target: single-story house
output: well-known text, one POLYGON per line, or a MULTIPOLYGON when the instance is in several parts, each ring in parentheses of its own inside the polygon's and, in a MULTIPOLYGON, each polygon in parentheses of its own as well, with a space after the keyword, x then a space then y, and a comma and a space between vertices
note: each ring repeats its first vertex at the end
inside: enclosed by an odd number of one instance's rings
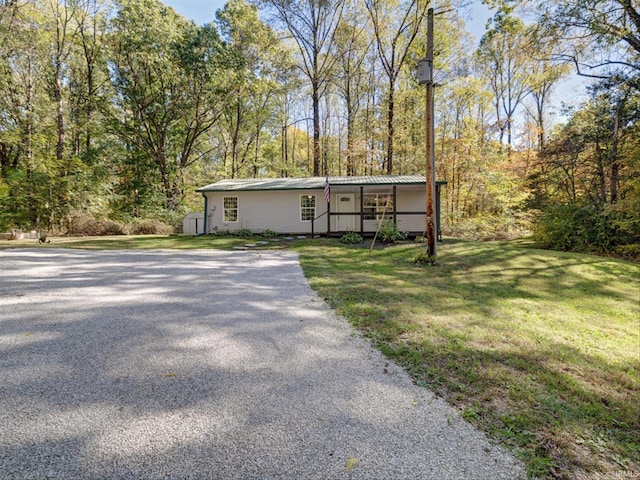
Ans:
MULTIPOLYGON (((283 234, 306 234, 339 235, 345 232, 358 232, 363 235, 375 233, 381 218, 390 219, 397 223, 400 230, 413 235, 423 235, 426 229, 426 188, 425 177, 416 175, 328 177, 328 186, 326 177, 289 178, 227 179, 196 189, 204 196, 204 234, 210 234, 219 231, 233 231, 247 229, 255 233, 268 230, 283 234)), ((440 239, 440 189, 445 182, 436 182, 436 218, 438 235, 440 239)))

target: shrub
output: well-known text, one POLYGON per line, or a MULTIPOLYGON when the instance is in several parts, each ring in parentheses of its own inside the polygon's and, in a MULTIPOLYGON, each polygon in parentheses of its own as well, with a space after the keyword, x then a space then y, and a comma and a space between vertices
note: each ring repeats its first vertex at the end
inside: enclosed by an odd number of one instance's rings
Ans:
POLYGON ((266 229, 260 233, 261 236, 267 238, 272 238, 277 236, 278 235, 277 232, 274 231, 269 229, 266 229))
POLYGON ((127 233, 124 228, 120 223, 113 221, 109 220, 105 220, 98 223, 100 229, 98 235, 124 235, 127 233))
POLYGON ((143 234, 168 234, 173 233, 173 228, 158 220, 142 220, 133 224, 130 229, 130 233, 138 235, 143 234))
POLYGON ((541 213, 534 224, 534 239, 540 247, 558 250, 592 253, 613 253, 627 257, 632 257, 635 249, 634 245, 640 244, 640 227, 629 220, 629 212, 619 211, 608 207, 602 208, 591 205, 569 204, 551 206, 541 213))
POLYGON ((254 236, 253 235, 253 233, 248 229, 240 229, 234 232, 235 237, 236 236, 245 238, 254 236))
POLYGON ((383 243, 395 243, 395 242, 406 238, 407 234, 399 230, 397 224, 391 220, 385 220, 380 227, 378 234, 379 240, 383 243))
POLYGON ((413 259, 413 263, 417 264, 419 266, 434 266, 438 263, 436 262, 437 258, 434 254, 434 256, 429 255, 427 252, 421 252, 416 255, 413 259))
POLYGON ((362 236, 357 233, 353 232, 348 232, 341 237, 340 242, 346 244, 357 244, 362 243, 363 239, 362 236))
POLYGON ((90 214, 86 212, 79 211, 71 214, 68 220, 67 230, 67 234, 71 235, 86 236, 122 235, 126 234, 124 228, 120 223, 110 220, 103 220, 97 219, 90 214))
POLYGON ((640 261, 640 244, 629 244, 627 245, 621 245, 615 248, 614 253, 618 256, 627 259, 635 261, 640 261))
POLYGON ((443 232, 445 235, 472 240, 504 240, 523 237, 531 234, 531 215, 526 212, 512 212, 499 215, 480 215, 468 218, 460 219, 454 223, 450 223, 442 227, 443 232))

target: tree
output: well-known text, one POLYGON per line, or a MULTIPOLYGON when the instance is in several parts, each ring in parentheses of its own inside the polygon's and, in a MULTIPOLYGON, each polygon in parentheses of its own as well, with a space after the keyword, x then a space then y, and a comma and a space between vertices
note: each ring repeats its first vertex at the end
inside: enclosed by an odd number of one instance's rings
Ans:
POLYGON ((556 39, 563 49, 555 54, 556 59, 571 63, 578 75, 600 79, 616 78, 623 79, 635 89, 640 91, 640 9, 637 3, 631 0, 492 0, 491 4, 509 15, 517 6, 534 13, 540 28, 544 29, 546 37, 556 39))
MULTIPOLYGON (((29 228, 38 227, 47 215, 51 218, 57 203, 53 197, 53 190, 50 186, 58 177, 49 147, 56 144, 56 140, 48 138, 46 133, 50 112, 55 112, 56 108, 50 104, 50 96, 47 91, 49 75, 49 43, 44 25, 48 22, 39 2, 5 2, 0 9, 0 28, 2 56, 0 60, 0 111, 0 175, 2 179, 0 186, 0 223, 29 228)), ((49 123, 55 126, 55 118, 49 123)))
POLYGON ((544 165, 542 178, 537 177, 534 184, 542 212, 537 225, 536 234, 541 244, 551 248, 608 252, 620 246, 634 244, 637 256, 640 243, 640 192, 637 186, 640 179, 640 147, 638 140, 640 133, 640 95, 626 83, 604 80, 592 88, 590 99, 572 114, 568 122, 558 130, 542 152, 540 160, 544 165))
POLYGON ((544 24, 566 41, 567 50, 563 57, 572 60, 579 74, 602 79, 620 75, 626 71, 636 89, 640 89, 638 78, 640 74, 640 9, 637 3, 630 0, 567 0, 556 3, 542 3, 544 24))
POLYGON ((569 68, 567 64, 558 60, 556 54, 559 49, 559 44, 556 38, 544 36, 546 32, 542 30, 534 33, 530 36, 530 43, 536 47, 529 50, 533 51, 531 61, 528 66, 529 72, 528 80, 529 92, 533 102, 533 111, 527 109, 534 121, 536 129, 537 145, 537 151, 543 150, 547 134, 547 117, 550 98, 553 90, 559 81, 569 73, 569 68))
POLYGON ((74 122, 77 126, 74 133, 73 150, 74 154, 80 156, 86 163, 91 165, 95 163, 95 157, 98 150, 93 143, 97 105, 102 88, 107 79, 104 67, 106 63, 105 38, 107 27, 107 9, 106 0, 76 0, 75 15, 77 26, 77 40, 79 44, 79 51, 78 55, 81 59, 72 70, 75 98, 73 103, 72 112, 74 122))
POLYGON ((234 179, 245 166, 250 175, 257 176, 259 169, 259 148, 262 131, 273 114, 276 95, 284 87, 277 81, 282 79, 281 72, 286 69, 289 57, 271 28, 260 21, 256 7, 241 0, 231 0, 216 15, 221 35, 237 65, 234 95, 225 109, 221 121, 225 142, 230 147, 226 150, 231 158, 228 175, 234 179))
POLYGON ((365 33, 369 23, 356 6, 349 6, 346 17, 338 28, 334 45, 332 50, 337 59, 336 72, 333 83, 339 96, 342 100, 346 117, 347 136, 346 145, 346 172, 348 176, 357 175, 355 144, 355 133, 357 116, 362 105, 366 91, 367 74, 366 67, 367 54, 372 43, 365 33))
POLYGON ((299 68, 310 83, 311 89, 313 125, 313 176, 319 176, 321 171, 320 120, 320 100, 326 90, 336 60, 339 56, 327 54, 334 43, 337 27, 341 20, 344 7, 344 0, 263 0, 265 4, 274 10, 279 21, 283 23, 297 45, 300 56, 300 63, 299 68))
POLYGON ((394 94, 397 82, 403 67, 408 58, 413 43, 426 16, 431 0, 410 0, 401 4, 398 0, 365 0, 365 5, 370 14, 376 42, 378 55, 387 79, 387 105, 386 170, 387 174, 391 174, 393 170, 394 136, 395 120, 394 122, 395 104, 394 94))
POLYGON ((173 212, 184 198, 184 182, 186 169, 204 154, 199 143, 218 120, 228 97, 234 75, 226 74, 228 62, 216 29, 211 25, 199 27, 179 16, 156 0, 120 0, 117 16, 113 19, 112 46, 113 50, 110 67, 115 109, 110 111, 114 130, 126 143, 145 153, 155 163, 160 176, 165 208, 173 212))
POLYGON ((497 15, 494 19, 494 27, 485 34, 481 40, 478 50, 478 58, 483 72, 488 82, 494 97, 494 108, 499 132, 499 139, 502 143, 506 132, 507 151, 510 152, 513 142, 513 125, 515 112, 530 91, 529 87, 530 65, 531 59, 527 31, 521 19, 503 15, 497 15))

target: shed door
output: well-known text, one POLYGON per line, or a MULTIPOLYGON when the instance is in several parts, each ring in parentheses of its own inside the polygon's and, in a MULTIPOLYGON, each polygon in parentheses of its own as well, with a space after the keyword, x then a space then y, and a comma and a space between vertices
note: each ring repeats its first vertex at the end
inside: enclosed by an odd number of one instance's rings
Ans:
POLYGON ((198 223, 198 218, 190 218, 189 221, 189 233, 192 234, 196 234, 200 233, 198 227, 199 227, 198 223))
MULTIPOLYGON (((337 202, 337 212, 355 212, 355 194, 351 193, 346 194, 340 194, 336 195, 337 202)), ((355 231, 355 215, 341 215, 337 217, 336 228, 337 231, 355 231)))

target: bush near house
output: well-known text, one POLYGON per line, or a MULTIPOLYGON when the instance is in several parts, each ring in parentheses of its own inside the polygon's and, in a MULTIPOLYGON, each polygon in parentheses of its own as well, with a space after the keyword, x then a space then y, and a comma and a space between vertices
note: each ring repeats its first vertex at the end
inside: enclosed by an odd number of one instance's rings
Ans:
POLYGON ((406 233, 400 231, 398 225, 394 221, 389 219, 390 220, 384 220, 378 231, 378 239, 383 243, 388 243, 386 244, 394 243, 407 237, 406 233))
POLYGON ((341 237, 340 242, 344 244, 359 244, 363 242, 363 238, 360 234, 353 232, 348 232, 341 237))

